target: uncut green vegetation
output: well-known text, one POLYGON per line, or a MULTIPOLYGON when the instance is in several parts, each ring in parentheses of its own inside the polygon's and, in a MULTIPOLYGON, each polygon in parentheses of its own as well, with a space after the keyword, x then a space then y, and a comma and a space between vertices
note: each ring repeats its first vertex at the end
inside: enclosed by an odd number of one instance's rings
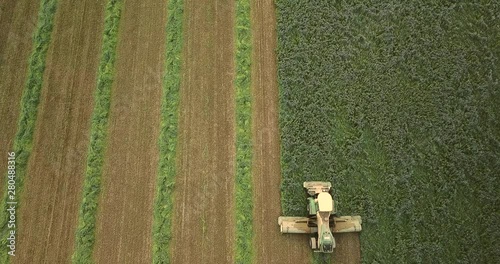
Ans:
MULTIPOLYGON (((493 1, 454 4, 447 1, 388 1, 373 3, 369 1, 304 1, 278 0, 278 71, 280 91, 280 122, 282 146, 282 206, 285 215, 306 215, 301 181, 310 180, 332 181, 339 214, 363 216, 361 239, 362 262, 367 263, 500 263, 500 254, 496 242, 500 240, 500 204, 500 106, 499 62, 500 54, 500 3, 493 1)), ((318 257, 316 262, 322 262, 324 257, 318 257)))
POLYGON ((251 139, 251 92, 250 88, 251 76, 251 53, 250 0, 238 0, 236 3, 236 77, 235 81, 236 95, 236 198, 236 263, 252 263, 253 255, 252 245, 253 233, 252 222, 253 205, 249 201, 253 200, 251 169, 252 150, 251 139))
POLYGON ((153 239, 153 263, 171 263, 169 252, 170 243, 172 236, 173 189, 174 188, 176 172, 176 150, 178 130, 179 110, 179 94, 182 62, 181 55, 183 40, 183 0, 170 0, 168 3, 166 33, 166 58, 165 73, 163 79, 163 94, 161 112, 159 147, 159 165, 156 194, 154 206, 153 239))
POLYGON ((82 202, 80 206, 78 224, 76 235, 75 250, 72 257, 72 263, 92 263, 92 256, 95 240, 95 235, 96 219, 99 196, 101 188, 101 180, 107 136, 108 121, 110 105, 111 88, 113 83, 118 33, 118 27, 120 19, 122 4, 122 0, 110 0, 107 4, 105 12, 105 21, 102 48, 102 53, 99 64, 96 90, 94 94, 94 106, 91 124, 90 139, 83 189, 82 202))
MULTIPOLYGON (((20 105, 21 111, 13 146, 13 150, 16 154, 16 180, 15 178, 16 193, 15 200, 18 204, 16 209, 18 212, 20 203, 19 198, 23 188, 23 184, 28 165, 28 162, 32 149, 33 136, 42 86, 47 52, 50 42, 54 21, 54 17, 57 7, 57 0, 42 0, 38 14, 38 23, 33 38, 33 50, 29 59, 27 78, 20 105)), ((9 263, 7 243, 8 244, 7 238, 11 229, 7 225, 10 214, 5 210, 10 206, 5 203, 12 200, 8 198, 7 187, 2 202, 2 209, 0 213, 1 238, 0 263, 9 263)), ((16 225, 16 233, 18 233, 18 226, 16 225)))

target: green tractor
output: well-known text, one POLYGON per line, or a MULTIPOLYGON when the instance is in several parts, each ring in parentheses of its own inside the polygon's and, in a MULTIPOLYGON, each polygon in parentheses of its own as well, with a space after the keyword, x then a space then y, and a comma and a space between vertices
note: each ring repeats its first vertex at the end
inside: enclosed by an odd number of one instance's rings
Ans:
POLYGON ((310 246, 315 252, 332 253, 336 246, 333 233, 361 232, 361 225, 362 221, 360 216, 345 216, 339 217, 336 213, 333 199, 331 193, 331 183, 327 182, 315 182, 304 182, 303 186, 306 190, 308 195, 307 202, 308 217, 286 217, 280 216, 278 219, 281 233, 287 233, 310 234, 310 246))

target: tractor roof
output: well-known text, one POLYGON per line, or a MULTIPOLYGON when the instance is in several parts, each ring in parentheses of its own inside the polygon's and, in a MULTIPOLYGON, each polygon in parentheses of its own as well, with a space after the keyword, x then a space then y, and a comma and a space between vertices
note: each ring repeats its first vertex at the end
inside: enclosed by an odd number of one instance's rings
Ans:
POLYGON ((325 192, 321 192, 323 193, 319 193, 317 198, 318 202, 319 211, 322 212, 329 212, 333 211, 333 201, 332 197, 329 193, 325 192))

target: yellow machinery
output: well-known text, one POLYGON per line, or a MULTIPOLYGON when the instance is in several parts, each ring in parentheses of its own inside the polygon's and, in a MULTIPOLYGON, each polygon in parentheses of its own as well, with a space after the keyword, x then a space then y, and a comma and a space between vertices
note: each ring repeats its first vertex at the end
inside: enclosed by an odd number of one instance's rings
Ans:
POLYGON ((280 216, 278 219, 281 233, 310 234, 310 246, 315 252, 332 253, 336 245, 333 235, 335 233, 360 232, 362 220, 360 216, 344 216, 340 217, 336 215, 333 199, 331 195, 331 182, 304 182, 303 187, 307 190, 308 196, 307 201, 308 217, 288 217, 280 216))

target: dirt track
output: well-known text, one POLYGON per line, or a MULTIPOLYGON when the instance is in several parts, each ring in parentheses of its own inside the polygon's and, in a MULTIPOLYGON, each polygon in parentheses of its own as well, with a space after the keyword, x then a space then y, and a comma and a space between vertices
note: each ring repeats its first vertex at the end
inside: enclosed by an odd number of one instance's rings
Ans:
POLYGON ((28 60, 32 46, 32 35, 36 24, 39 2, 27 0, 21 0, 17 1, 3 1, 0 5, 0 112, 0 196, 3 197, 6 168, 7 152, 11 150, 16 132, 19 115, 19 106, 23 89, 24 89, 27 72, 28 60))
POLYGON ((154 189, 158 167, 158 146, 161 95, 165 48, 166 0, 126 0, 123 5, 118 41, 115 80, 112 89, 112 93, 107 146, 103 176, 103 184, 97 218, 96 245, 94 256, 97 263, 152 263, 152 228, 154 189))
POLYGON ((272 0, 257 0, 252 2, 253 52, 252 77, 253 109, 253 145, 254 151, 253 155, 254 199, 254 224, 255 236, 254 241, 255 263, 309 263, 311 259, 311 252, 308 246, 307 236, 280 235, 277 219, 281 212, 280 189, 281 176, 280 171, 280 147, 278 117, 279 106, 278 97, 276 58, 275 50, 276 46, 276 35, 275 28, 276 22, 274 5, 272 0))
POLYGON ((33 152, 29 162, 24 191, 21 196, 21 204, 19 218, 18 254, 12 260, 16 263, 68 263, 72 253, 77 222, 79 204, 88 144, 90 119, 92 108, 93 94, 96 83, 96 69, 100 52, 101 35, 103 22, 103 1, 88 0, 84 1, 61 0, 55 18, 55 25, 47 57, 47 61, 33 145, 33 152))
POLYGON ((235 134, 234 97, 234 1, 185 0, 184 46, 183 55, 183 71, 181 89, 178 159, 178 172, 174 194, 173 237, 171 254, 173 263, 234 263, 234 217, 235 134))

